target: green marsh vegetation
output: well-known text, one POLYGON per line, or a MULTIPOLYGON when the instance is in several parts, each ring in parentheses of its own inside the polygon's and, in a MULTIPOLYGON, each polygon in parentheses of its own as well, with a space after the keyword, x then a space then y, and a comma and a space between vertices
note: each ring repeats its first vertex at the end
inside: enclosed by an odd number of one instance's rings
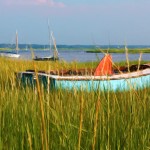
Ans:
MULTIPOLYGON (((78 48, 80 50, 86 51, 88 53, 108 53, 106 52, 113 53, 125 53, 125 48, 95 48, 95 46, 92 47, 94 48, 89 47, 91 48, 79 46, 78 47, 74 46, 62 47, 61 45, 60 47, 58 46, 60 51, 66 50, 73 51, 71 50, 76 50, 78 48)), ((132 54, 143 53, 150 53, 150 48, 128 48, 128 53, 132 54)), ((35 51, 40 49, 41 50, 49 50, 49 46, 44 47, 44 46, 37 47, 33 45, 32 49, 35 51)), ((14 47, 13 45, 14 48, 13 48, 9 46, 7 47, 0 48, 0 51, 11 51, 15 49, 15 45, 14 47)), ((21 50, 26 50, 26 49, 25 45, 22 49, 21 47, 21 50)), ((31 47, 31 46, 32 45, 28 46, 31 47)))
MULTIPOLYGON (((100 49, 96 48, 98 49, 92 49, 86 50, 86 52, 91 53, 107 53, 108 50, 109 52, 110 53, 125 53, 125 49, 123 48, 114 48, 104 49, 100 49)), ((132 54, 143 53, 150 53, 150 48, 132 48, 134 49, 129 48, 128 51, 128 53, 132 54)))
POLYGON ((98 63, 82 63, 80 64, 76 62, 69 63, 63 62, 59 63, 41 62, 23 61, 0 58, 0 121, 1 119, 0 128, 0 149, 50 149, 54 150, 63 149, 69 149, 73 150, 80 149, 125 149, 137 149, 141 150, 150 149, 150 87, 142 90, 134 91, 135 90, 113 93, 115 92, 107 91, 103 92, 99 91, 88 92, 82 91, 73 91, 58 89, 60 90, 48 92, 41 87, 39 92, 37 87, 34 88, 30 87, 23 87, 16 83, 15 72, 19 71, 23 71, 27 69, 34 69, 41 70, 79 68, 87 67, 88 69, 91 65, 94 68, 98 63), (39 103, 41 99, 43 103, 39 103))

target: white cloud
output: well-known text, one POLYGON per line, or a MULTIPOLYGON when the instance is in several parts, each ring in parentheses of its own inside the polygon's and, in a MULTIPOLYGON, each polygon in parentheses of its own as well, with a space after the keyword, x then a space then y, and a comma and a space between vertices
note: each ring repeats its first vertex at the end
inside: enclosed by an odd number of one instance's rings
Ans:
POLYGON ((65 7, 65 4, 61 2, 57 2, 54 0, 5 0, 4 4, 5 3, 7 5, 48 5, 50 7, 65 7))
MULTIPOLYGON (((48 2, 47 3, 51 6, 56 7, 65 7, 65 4, 61 2, 56 2, 53 0, 44 0, 48 2)), ((40 1, 45 1, 43 0, 37 0, 40 1)))

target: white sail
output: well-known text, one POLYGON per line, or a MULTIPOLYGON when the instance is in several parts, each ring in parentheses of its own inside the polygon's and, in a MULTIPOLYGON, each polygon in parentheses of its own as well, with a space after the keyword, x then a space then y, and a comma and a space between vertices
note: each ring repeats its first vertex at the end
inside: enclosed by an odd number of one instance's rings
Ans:
POLYGON ((18 34, 16 30, 16 46, 15 51, 17 52, 10 51, 12 52, 8 51, 2 52, 1 51, 0 56, 5 57, 16 58, 20 57, 20 54, 18 54, 19 47, 18 46, 18 34))

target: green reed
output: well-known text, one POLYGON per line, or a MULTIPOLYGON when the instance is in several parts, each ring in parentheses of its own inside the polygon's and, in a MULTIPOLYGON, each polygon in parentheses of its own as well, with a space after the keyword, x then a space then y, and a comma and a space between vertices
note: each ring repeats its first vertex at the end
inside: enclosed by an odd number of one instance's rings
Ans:
MULTIPOLYGON (((90 92, 73 90, 72 91, 68 90, 59 89, 55 91, 50 91, 49 93, 41 87, 41 98, 43 102, 45 127, 46 127, 46 133, 49 149, 79 149, 135 149, 144 150, 150 148, 150 88, 146 88, 142 90, 134 91, 115 92, 107 91, 94 91, 90 92)), ((41 112, 39 102, 38 90, 37 87, 24 87, 16 82, 15 72, 30 69, 34 69, 33 62, 31 61, 21 61, 5 59, 0 59, 1 72, 0 77, 0 121, 1 119, 0 128, 0 149, 44 149, 45 145, 41 129, 42 123, 41 112)), ((59 63, 37 62, 35 64, 38 70, 45 70, 59 68, 66 69, 67 68, 82 67, 74 62, 68 64, 64 62, 59 63)))

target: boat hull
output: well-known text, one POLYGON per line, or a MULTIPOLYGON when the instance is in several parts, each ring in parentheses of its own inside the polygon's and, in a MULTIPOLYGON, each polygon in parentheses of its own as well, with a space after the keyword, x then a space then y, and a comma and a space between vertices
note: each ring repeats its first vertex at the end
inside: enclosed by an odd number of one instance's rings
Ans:
POLYGON ((148 83, 150 83, 150 75, 146 75, 148 76, 143 76, 134 78, 126 79, 109 80, 73 80, 75 81, 69 80, 58 80, 54 78, 51 78, 51 82, 54 84, 50 86, 54 89, 59 89, 59 88, 63 89, 67 89, 71 90, 73 89, 82 90, 93 91, 99 90, 103 91, 107 90, 114 91, 120 91, 136 89, 136 90, 139 89, 145 88, 149 86, 150 86, 148 83))
MULTIPOLYGON (((150 69, 144 69, 146 70, 130 73, 113 75, 111 76, 64 76, 54 75, 43 73, 38 73, 38 78, 41 85, 45 88, 51 89, 51 90, 55 89, 76 90, 81 90, 94 91, 98 90, 105 91, 105 90, 109 91, 125 91, 135 89, 135 90, 140 89, 147 88, 145 87, 150 87, 150 69)), ((19 80, 25 85, 29 85, 36 86, 36 77, 34 72, 19 72, 21 73, 17 73, 17 79, 21 79, 19 80)))
POLYGON ((37 61, 54 61, 59 60, 59 58, 49 57, 35 57, 34 60, 37 61))
POLYGON ((20 54, 14 53, 0 53, 0 56, 5 57, 15 58, 19 58, 20 56, 20 54))

